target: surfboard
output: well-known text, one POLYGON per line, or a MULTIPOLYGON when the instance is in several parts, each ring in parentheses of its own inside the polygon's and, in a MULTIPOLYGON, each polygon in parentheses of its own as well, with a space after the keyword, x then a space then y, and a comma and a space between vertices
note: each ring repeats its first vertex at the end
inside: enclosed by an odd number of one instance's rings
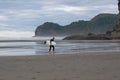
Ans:
POLYGON ((56 44, 56 42, 54 41, 51 42, 51 44, 50 43, 50 41, 48 40, 44 42, 46 43, 44 44, 51 45, 57 45, 56 44))

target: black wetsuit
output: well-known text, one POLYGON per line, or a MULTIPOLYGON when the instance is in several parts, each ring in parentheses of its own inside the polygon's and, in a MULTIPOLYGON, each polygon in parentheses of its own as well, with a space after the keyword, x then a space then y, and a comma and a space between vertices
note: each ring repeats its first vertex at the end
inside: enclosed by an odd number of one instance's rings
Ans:
POLYGON ((54 52, 55 50, 55 46, 51 44, 52 41, 54 41, 54 38, 53 37, 50 41, 50 45, 49 51, 51 51, 52 47, 54 52))

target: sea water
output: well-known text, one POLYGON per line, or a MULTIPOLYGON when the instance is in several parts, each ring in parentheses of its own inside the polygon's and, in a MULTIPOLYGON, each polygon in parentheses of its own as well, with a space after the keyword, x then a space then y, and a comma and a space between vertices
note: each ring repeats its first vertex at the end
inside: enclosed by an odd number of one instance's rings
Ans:
MULTIPOLYGON (((54 54, 70 54, 81 53, 96 52, 120 52, 120 43, 118 42, 109 42, 105 41, 107 42, 101 41, 100 42, 92 41, 92 42, 88 40, 89 41, 73 40, 62 40, 62 38, 57 38, 56 41, 57 44, 55 46, 55 50, 54 54)), ((48 55, 51 53, 47 50, 49 50, 49 46, 44 44, 45 39, 46 40, 48 40, 51 38, 49 37, 45 38, 47 37, 43 38, 31 38, 32 40, 36 40, 36 39, 40 41, 34 42, 22 42, 24 41, 20 42, 8 42, 10 41, 6 42, 0 42, 0 56, 20 56, 35 55, 48 55)), ((19 39, 15 39, 13 40, 17 40, 19 39)), ((26 40, 28 40, 27 38, 26 40)))

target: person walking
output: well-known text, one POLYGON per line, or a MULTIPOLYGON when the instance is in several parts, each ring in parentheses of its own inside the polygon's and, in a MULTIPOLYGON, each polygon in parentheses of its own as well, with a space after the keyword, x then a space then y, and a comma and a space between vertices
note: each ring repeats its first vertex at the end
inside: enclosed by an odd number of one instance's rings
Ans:
POLYGON ((55 37, 54 37, 51 39, 50 40, 49 52, 51 52, 52 48, 54 53, 55 50, 55 47, 53 43, 55 41, 55 37))

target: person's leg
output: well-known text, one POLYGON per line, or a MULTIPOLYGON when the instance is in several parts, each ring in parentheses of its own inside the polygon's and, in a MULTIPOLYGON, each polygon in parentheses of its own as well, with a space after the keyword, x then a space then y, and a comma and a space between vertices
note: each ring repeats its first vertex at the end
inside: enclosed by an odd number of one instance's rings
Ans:
POLYGON ((49 53, 51 51, 51 47, 53 46, 50 45, 49 49, 49 53))
POLYGON ((53 44, 52 48, 53 46, 53 51, 55 51, 55 46, 53 44))

